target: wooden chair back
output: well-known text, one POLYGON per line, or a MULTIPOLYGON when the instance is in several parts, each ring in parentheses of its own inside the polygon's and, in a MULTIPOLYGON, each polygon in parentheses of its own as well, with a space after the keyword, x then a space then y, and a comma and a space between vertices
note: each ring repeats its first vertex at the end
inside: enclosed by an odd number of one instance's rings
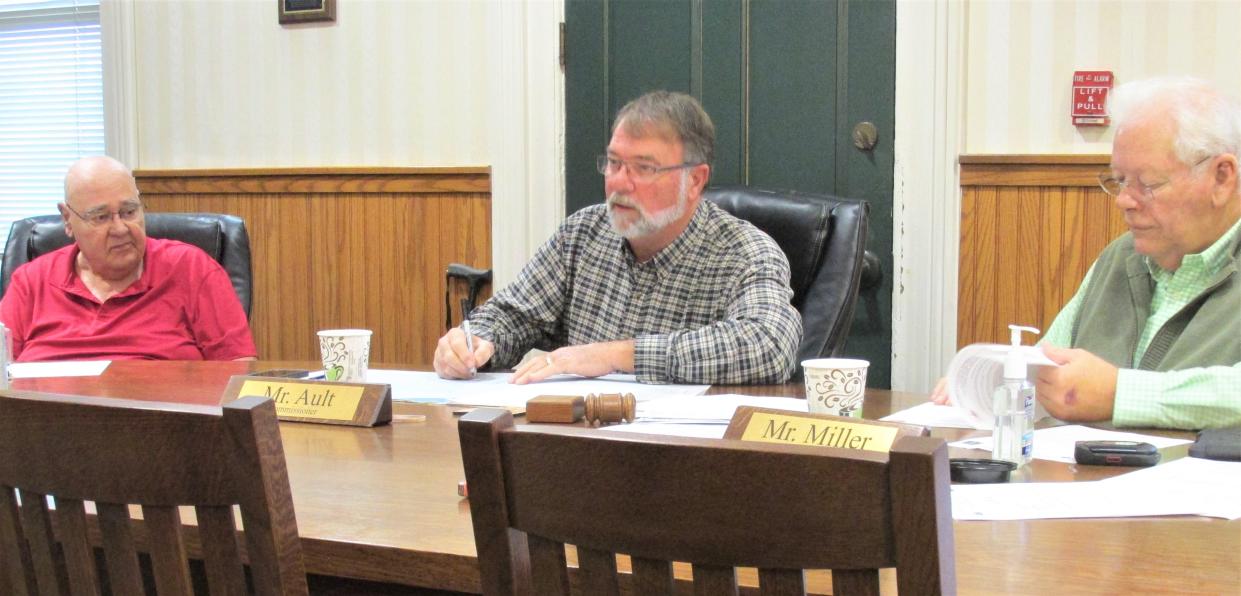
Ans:
POLYGON ((0 395, 0 594, 99 594, 103 576, 112 595, 144 594, 138 551, 149 552, 154 585, 159 594, 191 594, 186 544, 199 546, 211 594, 306 594, 307 586, 285 461, 272 401, 249 396, 220 407, 211 407, 2 391, 0 395), (179 506, 193 506, 198 532, 183 529, 179 506), (244 528, 244 549, 240 546, 233 506, 239 507, 244 528), (106 573, 96 574, 95 546, 101 543, 106 573), (140 506, 142 523, 131 520, 131 505, 140 506), (249 591, 242 562, 249 562, 251 585, 249 591), (96 516, 88 516, 91 501, 96 516))
POLYGON ((694 594, 737 594, 737 567, 757 567, 760 594, 805 594, 804 569, 832 569, 832 594, 878 594, 880 568, 895 567, 898 590, 909 595, 955 593, 953 544, 946 443, 941 439, 906 437, 898 439, 889 454, 828 448, 614 433, 582 428, 515 427, 509 411, 478 409, 460 419, 459 430, 484 595, 569 594, 570 578, 566 570, 566 544, 575 545, 578 565, 574 582, 580 594, 672 594, 675 590, 672 561, 691 563, 694 594), (630 555, 632 573, 618 579, 616 554, 630 555))

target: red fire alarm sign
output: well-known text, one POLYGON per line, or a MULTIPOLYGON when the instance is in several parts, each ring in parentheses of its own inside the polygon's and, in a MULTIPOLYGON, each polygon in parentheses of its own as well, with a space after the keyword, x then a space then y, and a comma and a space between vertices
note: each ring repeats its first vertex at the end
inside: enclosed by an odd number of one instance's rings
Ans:
POLYGON ((1071 111, 1072 123, 1077 126, 1107 126, 1110 122, 1107 107, 1107 98, 1113 86, 1114 77, 1112 71, 1075 71, 1073 78, 1072 107, 1071 111))

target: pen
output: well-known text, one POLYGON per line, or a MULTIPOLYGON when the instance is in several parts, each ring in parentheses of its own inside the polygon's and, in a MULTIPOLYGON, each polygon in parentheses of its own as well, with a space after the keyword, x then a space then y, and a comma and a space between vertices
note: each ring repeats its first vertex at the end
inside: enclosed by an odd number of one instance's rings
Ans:
MULTIPOLYGON (((466 345, 468 352, 472 355, 474 350, 473 346, 472 335, 468 318, 464 319, 462 325, 465 336, 466 345)), ((476 374, 476 368, 471 366, 470 371, 471 375, 476 374)))

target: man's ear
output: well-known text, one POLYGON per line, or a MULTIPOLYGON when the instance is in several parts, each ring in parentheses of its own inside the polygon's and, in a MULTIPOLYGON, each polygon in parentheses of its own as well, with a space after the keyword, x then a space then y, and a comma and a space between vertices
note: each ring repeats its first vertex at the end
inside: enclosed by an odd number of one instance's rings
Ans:
POLYGON ((70 223, 70 213, 64 203, 58 203, 57 208, 63 220, 64 228, 66 235, 73 239, 73 232, 70 223))
POLYGON ((690 168, 690 187, 692 190, 692 196, 696 197, 700 196, 709 180, 710 172, 710 164, 699 164, 690 168))
POLYGON ((1222 154, 1212 173, 1212 201, 1215 207, 1222 207, 1241 194, 1241 189, 1237 186, 1241 183, 1238 173, 1238 157, 1231 154, 1222 154))

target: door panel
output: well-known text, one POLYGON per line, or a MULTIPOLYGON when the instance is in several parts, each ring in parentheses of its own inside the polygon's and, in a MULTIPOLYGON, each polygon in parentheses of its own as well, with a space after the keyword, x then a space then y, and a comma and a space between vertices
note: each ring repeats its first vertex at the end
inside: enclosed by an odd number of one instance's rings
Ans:
POLYGON ((827 193, 866 200, 872 204, 868 248, 882 260, 885 284, 869 298, 860 298, 846 353, 871 360, 869 387, 890 386, 892 242, 892 144, 895 55, 895 1, 885 0, 858 2, 817 0, 568 0, 566 7, 566 212, 602 201, 602 179, 594 169, 593 157, 605 151, 612 117, 623 103, 651 89, 684 91, 699 98, 717 126, 717 138, 711 185, 737 185, 827 193), (879 143, 869 152, 854 148, 851 134, 855 124, 866 120, 877 125, 879 143))

